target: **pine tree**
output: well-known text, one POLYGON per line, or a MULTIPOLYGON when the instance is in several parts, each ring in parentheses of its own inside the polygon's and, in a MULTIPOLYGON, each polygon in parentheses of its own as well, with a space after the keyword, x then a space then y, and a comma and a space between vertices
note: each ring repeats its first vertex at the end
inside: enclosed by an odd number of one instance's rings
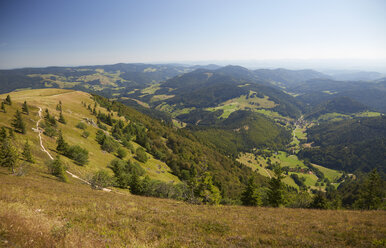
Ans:
POLYGON ((59 131, 59 135, 57 141, 56 140, 57 146, 57 151, 63 154, 64 154, 68 151, 69 147, 69 146, 65 141, 62 135, 62 133, 63 132, 59 131))
POLYGON ((15 114, 14 118, 11 124, 14 127, 15 131, 19 132, 23 134, 27 133, 26 132, 26 128, 21 115, 18 109, 15 114))
POLYGON ((141 181, 137 173, 135 172, 133 172, 130 177, 130 182, 129 184, 130 188, 130 192, 134 194, 138 195, 142 194, 143 189, 142 186, 141 181))
POLYGON ((29 115, 29 111, 28 106, 26 101, 25 101, 22 106, 22 112, 28 115, 29 115))
POLYGON ((65 168, 62 161, 61 160, 59 155, 57 155, 57 156, 54 160, 50 162, 48 166, 49 166, 49 172, 53 175, 57 177, 61 180, 65 182, 67 182, 67 178, 65 170, 65 168))
POLYGON ((255 177, 253 176, 251 176, 248 181, 247 187, 246 187, 244 192, 242 193, 241 200, 243 205, 248 206, 257 206, 261 205, 261 199, 259 195, 257 189, 258 191, 257 186, 255 182, 255 177))
POLYGON ((384 182, 375 168, 374 170, 370 172, 364 182, 360 185, 360 189, 359 198, 355 203, 356 206, 362 209, 368 209, 366 210, 374 209, 378 209, 382 204, 382 200, 384 199, 385 195, 384 182))
POLYGON ((323 192, 318 192, 313 198, 313 200, 310 205, 309 207, 311 208, 320 209, 326 209, 327 207, 327 200, 323 194, 321 193, 323 192))
POLYGON ((22 155, 26 161, 31 162, 29 163, 34 163, 34 160, 31 153, 31 147, 30 147, 28 139, 27 140, 24 146, 23 150, 22 155))
POLYGON ((50 114, 48 109, 46 107, 45 112, 45 117, 43 118, 47 119, 50 119, 50 114))
POLYGON ((6 139, 7 137, 7 133, 5 127, 1 127, 0 130, 0 142, 6 139))
POLYGON ((106 123, 107 124, 111 126, 113 125, 113 123, 112 119, 111 114, 108 114, 107 118, 106 123))
POLYGON ((19 156, 19 155, 16 148, 11 144, 9 139, 7 138, 5 138, 0 144, 0 166, 7 167, 11 169, 13 174, 14 172, 15 174, 15 167, 16 167, 19 156))
POLYGON ((12 103, 10 95, 7 95, 6 99, 5 100, 5 104, 12 105, 12 103))
POLYGON ((5 106, 4 102, 1 102, 1 109, 5 114, 6 112, 5 106))
POLYGON ((66 120, 65 120, 63 115, 61 110, 58 121, 63 124, 66 124, 66 120))
POLYGON ((14 133, 13 129, 8 129, 9 137, 13 139, 14 137, 14 133))
POLYGON ((284 196, 283 192, 284 190, 284 186, 281 180, 285 177, 282 175, 282 171, 280 166, 279 165, 274 168, 274 177, 271 178, 269 183, 268 200, 269 204, 274 207, 278 207, 282 204, 284 203, 284 196))
POLYGON ((57 103, 56 110, 58 111, 62 111, 62 105, 60 100, 58 105, 57 103))

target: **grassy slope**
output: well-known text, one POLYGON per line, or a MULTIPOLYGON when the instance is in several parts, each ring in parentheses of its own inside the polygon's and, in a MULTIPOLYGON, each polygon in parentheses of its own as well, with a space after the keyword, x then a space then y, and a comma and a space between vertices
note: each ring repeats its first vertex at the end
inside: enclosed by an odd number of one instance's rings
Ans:
POLYGON ((385 242, 386 230, 384 223, 386 211, 361 211, 282 209, 229 206, 198 206, 170 200, 96 191, 73 180, 69 183, 61 183, 52 177, 32 171, 26 176, 19 177, 7 174, 6 170, 0 167, 0 245, 15 247, 279 247, 373 247, 373 244, 385 242))
MULTIPOLYGON (((94 172, 100 169, 106 169, 109 162, 116 157, 112 154, 101 151, 99 144, 95 140, 95 136, 98 129, 88 124, 87 130, 91 135, 86 139, 81 136, 82 130, 75 128, 75 125, 81 121, 86 117, 96 120, 90 113, 81 103, 82 101, 93 106, 94 103, 89 94, 83 92, 59 89, 40 89, 38 90, 33 90, 14 92, 10 93, 13 104, 11 107, 7 106, 7 114, 0 113, 0 126, 5 126, 10 127, 10 123, 16 109, 21 109, 21 104, 25 99, 30 107, 30 115, 22 115, 27 122, 27 135, 15 134, 21 148, 26 138, 30 140, 37 162, 35 166, 44 166, 44 163, 48 161, 48 156, 40 151, 38 137, 37 133, 32 131, 32 127, 35 127, 38 119, 38 106, 45 110, 47 107, 51 114, 58 116, 59 114, 55 108, 59 101, 62 101, 63 107, 63 114, 67 122, 66 126, 58 122, 59 129, 61 129, 65 140, 71 145, 79 145, 89 151, 89 163, 84 166, 78 166, 68 159, 63 157, 70 171, 84 178, 88 178, 94 172)), ((155 159, 148 153, 150 158, 146 164, 138 162, 145 170, 151 178, 167 182, 179 182, 178 178, 170 173, 170 168, 164 163, 155 159)), ((47 136, 43 135, 43 141, 44 145, 51 155, 55 156, 56 140, 47 136)), ((130 159, 134 160, 134 155, 128 151, 128 155, 125 159, 130 159)), ((0 99, 4 99, 7 94, 0 95, 0 99)), ((135 148, 140 146, 133 142, 135 148)), ((102 112, 106 111, 103 109, 99 108, 102 112)))
MULTIPOLYGON (((271 170, 264 168, 267 166, 267 162, 268 158, 258 157, 257 156, 257 160, 254 155, 250 153, 244 153, 239 157, 238 161, 253 169, 258 171, 258 173, 264 176, 270 176, 267 174, 273 175, 273 172, 271 170)), ((277 155, 273 155, 270 159, 272 163, 277 162, 283 167, 286 166, 293 168, 300 166, 300 168, 307 168, 302 161, 298 159, 297 155, 289 155, 285 152, 279 151, 277 155)), ((295 172, 289 172, 288 176, 283 179, 283 182, 292 187, 299 188, 290 176, 292 174, 298 174, 299 177, 304 177, 306 180, 304 184, 313 188, 320 188, 324 190, 325 186, 320 186, 316 187, 315 184, 318 179, 316 175, 312 174, 301 173, 295 172)), ((340 177, 342 173, 335 170, 329 169, 319 165, 315 165, 320 171, 324 173, 325 177, 329 179, 332 182, 340 177)))
MULTIPOLYGON (((212 111, 216 111, 221 109, 224 111, 222 115, 218 117, 220 118, 224 118, 224 119, 228 118, 231 113, 235 111, 240 110, 250 109, 254 111, 258 109, 269 109, 275 107, 276 105, 274 102, 269 100, 269 97, 265 96, 264 98, 256 97, 247 99, 247 95, 242 95, 242 96, 228 100, 218 105, 217 107, 207 108, 204 110, 212 111)), ((249 92, 250 95, 256 92, 249 92)))

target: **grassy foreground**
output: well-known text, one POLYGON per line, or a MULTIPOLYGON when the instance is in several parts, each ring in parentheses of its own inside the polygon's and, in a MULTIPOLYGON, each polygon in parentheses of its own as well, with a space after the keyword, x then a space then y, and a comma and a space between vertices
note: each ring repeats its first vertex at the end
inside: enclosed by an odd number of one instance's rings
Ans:
POLYGON ((26 175, 20 177, 8 174, 7 170, 0 168, 0 246, 9 247, 280 247, 382 247, 386 241, 385 211, 346 211, 260 208, 235 206, 199 206, 171 200, 136 196, 126 193, 97 191, 72 179, 69 183, 62 183, 42 172, 32 170, 26 175))

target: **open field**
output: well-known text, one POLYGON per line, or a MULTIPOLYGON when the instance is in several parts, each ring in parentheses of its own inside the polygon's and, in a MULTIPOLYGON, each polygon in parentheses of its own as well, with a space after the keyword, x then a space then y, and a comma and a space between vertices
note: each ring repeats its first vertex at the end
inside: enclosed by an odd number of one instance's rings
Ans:
POLYGON ((72 180, 68 183, 62 183, 50 176, 36 172, 20 177, 9 175, 4 169, 0 169, 0 246, 13 247, 378 247, 385 243, 386 228, 384 224, 386 219, 386 211, 360 211, 257 208, 255 207, 190 205, 186 203, 170 200, 136 196, 125 193, 111 193, 93 190, 88 186, 72 180))
POLYGON ((320 170, 324 174, 325 178, 327 178, 332 182, 336 180, 341 177, 343 173, 336 170, 330 169, 319 165, 313 164, 311 164, 320 170))
POLYGON ((228 118, 231 113, 238 110, 243 110, 248 109, 255 110, 264 108, 272 108, 276 106, 275 102, 269 100, 269 97, 265 96, 263 98, 257 97, 250 97, 253 93, 257 93, 252 91, 251 91, 248 96, 244 95, 241 96, 237 98, 231 99, 220 104, 216 107, 211 108, 207 108, 206 110, 211 111, 216 111, 222 109, 224 113, 218 118, 224 118, 224 119, 228 118))

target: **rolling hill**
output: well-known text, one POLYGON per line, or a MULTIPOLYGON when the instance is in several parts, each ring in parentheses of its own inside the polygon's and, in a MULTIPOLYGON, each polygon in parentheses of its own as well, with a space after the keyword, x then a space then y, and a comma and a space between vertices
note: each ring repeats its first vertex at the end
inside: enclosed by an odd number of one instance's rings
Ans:
POLYGON ((162 81, 183 73, 191 71, 197 67, 192 68, 180 65, 166 65, 144 64, 121 64, 92 66, 65 67, 28 68, 9 70, 0 70, 0 94, 18 89, 53 88, 57 88, 76 89, 91 92, 96 92, 110 97, 114 94, 119 94, 122 92, 129 91, 135 88, 142 88, 146 85, 162 81))
POLYGON ((288 91, 295 93, 297 95, 296 99, 310 106, 315 106, 322 103, 337 97, 348 97, 364 105, 368 106, 372 110, 384 113, 386 112, 386 81, 382 79, 375 81, 337 81, 329 79, 313 79, 288 89, 288 91))
MULTIPOLYGON (((65 141, 71 146, 77 145, 88 151, 88 163, 80 167, 71 157, 63 156, 69 171, 85 179, 90 178, 93 174, 101 169, 108 170, 111 176, 113 172, 108 169, 110 161, 116 158, 118 148, 124 149, 128 155, 124 161, 130 160, 132 164, 140 166, 144 172, 144 176, 148 175, 152 179, 160 181, 172 186, 171 184, 179 184, 180 180, 189 181, 194 170, 199 176, 208 171, 213 175, 213 183, 221 190, 223 198, 237 200, 250 173, 250 169, 202 144, 187 131, 177 131, 173 128, 122 104, 117 102, 112 102, 102 97, 82 92, 60 89, 41 89, 15 92, 9 94, 13 100, 12 106, 5 105, 6 113, 1 112, 0 126, 10 129, 10 124, 16 110, 21 108, 22 104, 25 100, 30 107, 30 114, 22 117, 27 124, 26 134, 15 133, 15 144, 20 151, 27 138, 33 147, 33 153, 37 160, 36 166, 44 171, 45 164, 49 159, 46 154, 41 152, 37 133, 32 130, 39 118, 38 114, 39 108, 46 109, 56 120, 60 112, 56 109, 61 101, 62 114, 66 120, 67 124, 56 123, 56 133, 48 135, 49 126, 45 120, 41 123, 47 127, 43 136, 43 141, 47 150, 55 157, 58 137, 57 131, 61 130, 65 141), (146 161, 139 160, 137 149, 142 147, 146 152, 146 161), (80 122, 86 124, 86 130, 76 128, 80 122), (82 137, 85 130, 89 132, 87 138, 82 137), (107 131, 106 135, 102 134, 107 131)), ((6 95, 0 95, 3 100, 6 95)), ((261 183, 266 179, 261 178, 261 183)))
POLYGON ((369 110, 370 109, 366 106, 345 96, 340 96, 342 97, 336 97, 321 104, 312 109, 311 113, 307 114, 305 118, 312 119, 318 119, 320 116, 331 113, 336 113, 345 115, 349 115, 362 112, 369 110))
POLYGON ((313 142, 313 148, 305 149, 300 152, 300 157, 310 159, 311 162, 324 165, 329 168, 351 172, 359 171, 368 172, 375 168, 380 172, 385 173, 385 163, 386 119, 384 115, 379 117, 350 119, 337 122, 327 122, 311 128, 307 130, 308 142, 313 142))

